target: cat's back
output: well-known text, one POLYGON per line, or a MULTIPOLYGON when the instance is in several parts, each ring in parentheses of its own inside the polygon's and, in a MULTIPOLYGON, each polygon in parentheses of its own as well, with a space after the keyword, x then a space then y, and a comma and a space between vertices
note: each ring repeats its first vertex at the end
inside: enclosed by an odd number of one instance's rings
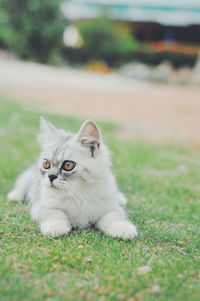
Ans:
POLYGON ((27 168, 24 171, 20 176, 17 181, 21 182, 21 186, 23 186, 24 194, 24 200, 31 202, 34 202, 38 194, 39 183, 40 175, 38 168, 38 162, 36 161, 27 168))

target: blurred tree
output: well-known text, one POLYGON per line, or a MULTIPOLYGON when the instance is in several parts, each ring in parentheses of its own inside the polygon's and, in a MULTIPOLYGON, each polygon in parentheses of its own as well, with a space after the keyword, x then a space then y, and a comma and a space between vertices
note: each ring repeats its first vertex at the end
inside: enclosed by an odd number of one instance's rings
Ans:
POLYGON ((14 52, 23 58, 29 58, 46 63, 56 63, 60 57, 60 49, 62 48, 63 32, 66 25, 66 22, 62 16, 60 10, 60 1, 58 0, 0 0, 0 45, 14 52))
POLYGON ((114 65, 118 62, 119 63, 127 58, 127 55, 131 53, 138 47, 138 43, 134 39, 130 32, 129 28, 127 26, 123 25, 118 22, 108 19, 104 17, 99 17, 101 18, 92 19, 81 22, 78 24, 78 28, 83 39, 83 44, 82 49, 84 52, 89 54, 90 59, 103 60, 112 65, 114 65))

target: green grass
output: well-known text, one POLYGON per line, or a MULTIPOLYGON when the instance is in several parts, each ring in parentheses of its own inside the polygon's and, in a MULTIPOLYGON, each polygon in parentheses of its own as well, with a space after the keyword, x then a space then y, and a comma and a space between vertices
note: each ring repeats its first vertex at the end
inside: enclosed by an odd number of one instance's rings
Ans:
MULTIPOLYGON (((138 227, 140 235, 134 241, 124 241, 113 239, 93 230, 76 230, 68 236, 57 239, 52 239, 42 236, 37 225, 30 219, 27 206, 21 203, 8 202, 6 198, 7 192, 11 189, 17 175, 30 163, 37 157, 38 149, 35 139, 38 128, 39 114, 8 101, 1 96, 0 101, 0 176, 1 180, 0 187, 0 228, 0 300, 127 300, 131 301, 154 300, 199 300, 200 292, 200 157, 200 151, 180 149, 168 146, 161 146, 150 144, 115 140, 116 125, 101 123, 106 141, 112 151, 113 159, 113 169, 117 177, 120 188, 129 199, 128 210, 130 218, 138 227), (139 275, 138 268, 142 266, 149 266, 151 271, 143 275, 139 275)), ((50 116, 51 120, 58 126, 75 131, 79 128, 81 121, 66 117, 50 116)))

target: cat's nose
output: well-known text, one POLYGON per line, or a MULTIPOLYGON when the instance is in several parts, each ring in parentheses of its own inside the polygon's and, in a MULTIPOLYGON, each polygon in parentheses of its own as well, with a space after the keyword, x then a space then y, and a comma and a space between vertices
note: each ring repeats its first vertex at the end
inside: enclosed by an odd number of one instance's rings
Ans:
POLYGON ((51 184, 57 177, 57 175, 50 175, 47 177, 49 177, 51 184))

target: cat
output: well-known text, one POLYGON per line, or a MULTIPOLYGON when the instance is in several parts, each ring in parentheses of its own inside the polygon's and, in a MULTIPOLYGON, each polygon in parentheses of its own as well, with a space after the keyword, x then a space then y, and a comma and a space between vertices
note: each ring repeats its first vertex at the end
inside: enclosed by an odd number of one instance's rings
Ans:
POLYGON ((91 120, 87 120, 81 127, 78 133, 73 135, 63 130, 57 128, 47 120, 41 117, 40 126, 40 132, 38 138, 42 151, 37 162, 33 164, 20 175, 16 182, 13 190, 8 195, 8 200, 21 201, 25 200, 31 203, 30 210, 31 216, 33 220, 38 222, 41 230, 42 234, 56 237, 67 234, 75 227, 84 228, 92 226, 106 234, 115 237, 123 239, 132 239, 137 236, 137 228, 128 220, 123 207, 127 201, 125 197, 119 190, 111 170, 111 162, 109 152, 102 139, 100 131, 95 122, 91 120))

